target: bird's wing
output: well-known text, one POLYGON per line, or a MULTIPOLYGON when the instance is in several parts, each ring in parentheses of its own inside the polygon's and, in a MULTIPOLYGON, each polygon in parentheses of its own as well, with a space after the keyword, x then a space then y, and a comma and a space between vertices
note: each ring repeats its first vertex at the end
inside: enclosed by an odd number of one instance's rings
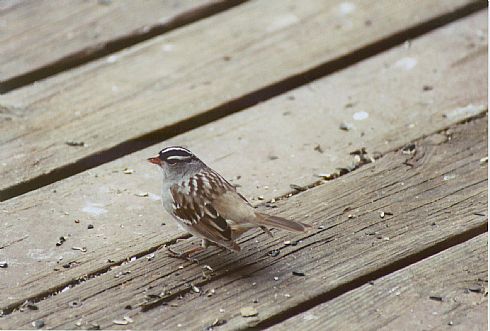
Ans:
POLYGON ((239 249, 232 239, 232 229, 225 219, 218 213, 213 205, 214 200, 225 192, 231 190, 235 190, 235 188, 216 173, 209 170, 205 172, 200 172, 192 176, 179 184, 175 184, 171 186, 170 190, 173 200, 174 215, 204 237, 215 243, 235 250, 239 249))

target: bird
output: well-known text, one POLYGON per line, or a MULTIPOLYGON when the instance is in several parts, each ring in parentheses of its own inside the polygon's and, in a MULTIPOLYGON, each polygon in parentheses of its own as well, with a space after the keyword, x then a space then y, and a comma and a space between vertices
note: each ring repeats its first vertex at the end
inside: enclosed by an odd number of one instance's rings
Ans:
POLYGON ((254 228, 259 228, 272 237, 268 227, 280 229, 292 232, 305 232, 309 229, 310 225, 258 212, 237 189, 218 173, 209 167, 188 149, 180 146, 171 146, 162 149, 157 156, 146 159, 151 163, 159 166, 163 175, 163 180, 161 200, 164 208, 176 221, 180 228, 194 236, 201 239, 201 245, 179 253, 169 249, 173 256, 187 258, 206 249, 210 244, 236 252, 240 252, 240 246, 235 242, 242 234, 254 228))

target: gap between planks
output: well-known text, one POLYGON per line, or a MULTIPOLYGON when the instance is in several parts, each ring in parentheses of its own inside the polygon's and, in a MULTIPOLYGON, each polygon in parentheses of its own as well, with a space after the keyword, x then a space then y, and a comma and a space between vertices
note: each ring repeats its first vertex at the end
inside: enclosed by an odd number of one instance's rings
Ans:
POLYGON ((462 244, 472 239, 488 232, 488 224, 484 224, 457 235, 456 235, 414 254, 403 258, 379 269, 348 282, 330 291, 326 292, 300 304, 262 321, 255 326, 261 329, 266 329, 282 322, 292 317, 305 312, 313 308, 336 298, 346 293, 354 290, 370 282, 388 275, 422 261, 451 248, 462 244))
MULTIPOLYGON (((163 247, 169 247, 176 244, 178 240, 191 238, 189 234, 182 235, 167 241, 159 243, 129 256, 124 256, 107 264, 102 267, 85 274, 75 279, 70 280, 54 285, 50 288, 30 297, 22 299, 0 308, 0 316, 8 315, 20 307, 25 301, 29 301, 35 303, 43 300, 58 293, 65 288, 77 286, 87 280, 92 279, 126 263, 133 258, 140 258, 146 255, 154 253, 163 247)), ((451 128, 457 127, 473 121, 487 117, 487 111, 472 117, 464 119, 450 126, 437 131, 425 134, 407 144, 413 143, 421 140, 433 135, 442 134, 451 128)), ((303 193, 308 190, 327 183, 333 180, 338 180, 349 173, 341 173, 340 176, 330 180, 319 180, 309 185, 303 187, 304 190, 293 190, 275 198, 276 201, 285 200, 299 194, 303 193)), ((470 231, 470 233, 455 237, 453 241, 457 243, 467 240, 481 233, 474 234, 470 231)), ((400 149, 398 146, 387 151, 376 159, 381 160, 383 157, 400 149)), ((257 205, 258 209, 266 210, 266 203, 257 205)), ((361 164, 354 171, 356 171, 369 164, 361 164)), ((446 247, 448 245, 441 242, 441 247, 446 247)), ((409 261, 418 258, 414 257, 404 263, 410 263, 409 261)), ((82 259, 78 259, 77 263, 82 263, 82 259)), ((386 266, 387 270, 391 270, 390 266, 386 266)), ((274 318, 271 323, 276 323, 274 318)), ((247 241, 252 239, 247 237, 247 241)), ((396 263, 391 267, 396 267, 396 263)), ((266 326, 268 321, 264 321, 266 326)), ((425 253, 421 252, 422 256, 425 253)), ((354 282, 352 286, 357 283, 354 282)), ((441 248, 439 250, 446 249, 441 248)))
MULTIPOLYGON (((362 285, 368 281, 385 275, 394 271, 400 269, 450 247, 468 240, 480 234, 485 232, 487 228, 487 224, 485 223, 458 234, 449 237, 439 242, 434 245, 389 264, 377 270, 352 280, 334 289, 303 303, 299 306, 289 309, 287 313, 275 315, 270 318, 265 319, 258 324, 259 327, 265 327, 270 326, 289 317, 292 312, 298 313, 314 306, 319 303, 323 302, 362 285)), ((170 296, 166 296, 165 300, 170 300, 174 297, 189 292, 189 288, 174 293, 170 296)), ((479 119, 472 121, 467 121, 467 124, 476 121, 481 125, 486 119, 479 119)), ((162 301, 158 301, 153 304, 148 306, 147 310, 159 305, 162 301)), ((256 237, 247 238, 247 241, 253 240, 256 237)), ((222 275, 212 279, 215 280, 221 278, 222 275)), ((203 285, 208 282, 201 282, 199 286, 203 285)), ((308 246, 304 246, 300 248, 303 249, 308 246)), ((328 231, 327 228, 321 231, 328 231)), ((232 272, 236 273, 237 269, 232 272)))
POLYGON ((139 29, 137 33, 122 35, 111 40, 104 42, 102 47, 93 46, 84 48, 74 52, 64 57, 40 67, 12 77, 0 83, 0 94, 8 93, 13 90, 33 83, 57 74, 80 66, 108 55, 132 46, 157 36, 206 18, 218 13, 232 8, 243 3, 248 0, 227 0, 202 4, 196 7, 176 15, 166 22, 151 24, 143 29, 139 29))
MULTIPOLYGON (((48 275, 44 277, 38 275, 40 274, 36 272, 37 278, 33 280, 32 278, 28 284, 23 284, 30 288, 30 293, 40 293, 39 288, 35 288, 41 283, 49 284, 49 289, 52 283, 53 284, 65 283, 67 279, 72 280, 77 283, 78 278, 83 277, 86 271, 82 271, 76 268, 72 268, 74 269, 66 270, 69 272, 64 271, 60 273, 56 272, 52 272, 48 275)), ((144 236, 145 245, 136 242, 139 240, 135 240, 122 243, 115 242, 116 249, 119 246, 126 248, 125 253, 120 251, 116 254, 112 251, 110 256, 113 260, 121 262, 125 260, 129 256, 133 256, 139 254, 140 252, 144 252, 148 250, 148 248, 157 247, 162 243, 158 240, 158 236, 144 236)), ((84 268, 84 270, 90 269, 87 273, 92 274, 94 269, 97 270, 106 270, 105 267, 101 267, 99 263, 103 260, 105 262, 106 259, 102 259, 102 255, 98 254, 99 248, 96 254, 91 254, 83 255, 76 260, 81 263, 86 265, 88 260, 88 265, 94 263, 98 267, 92 267, 92 269, 88 268, 84 268), (100 261, 96 261, 98 257, 100 261), (90 256, 92 258, 90 261, 90 256)), ((410 140, 414 139, 422 134, 426 134, 426 132, 430 132, 431 128, 425 128, 425 129, 417 131, 417 133, 412 134, 410 140)), ((419 48, 415 47, 418 41, 414 41, 414 45, 412 45, 412 51, 417 53, 420 49, 420 47, 427 48, 427 43, 420 44, 419 48)), ((390 146, 401 146, 408 141, 398 141, 389 145, 390 146)), ((393 60, 386 59, 386 57, 384 54, 379 60, 385 59, 379 62, 386 62, 391 63, 393 60)), ((452 29, 460 29, 457 27, 461 25, 465 26, 464 22, 455 23, 452 29)), ((461 89, 455 88, 449 88, 445 87, 442 89, 446 89, 449 91, 457 91, 461 89)), ((445 109, 449 106, 444 104, 439 106, 439 102, 436 102, 440 108, 445 109)), ((377 150, 376 146, 371 146, 373 145, 368 144, 370 150, 377 150)), ((90 189, 86 192, 91 193, 93 183, 89 183, 90 189)), ((446 73, 445 67, 446 66, 442 66, 440 70, 446 73)), ((432 36, 428 36, 428 40, 430 40, 437 37, 431 35, 432 36)), ((404 81, 404 84, 410 84, 410 79, 404 81)), ((70 195, 68 199, 76 199, 76 197, 70 195)), ((466 71, 471 70, 471 66, 468 68, 463 67, 466 71)), ((424 52, 424 57, 431 57, 430 54, 425 54, 424 52)), ((452 33, 450 35, 453 39, 456 35, 452 33)), ((18 208, 25 209, 25 204, 18 208)), ((17 214, 13 214, 12 217, 19 217, 19 215, 15 216, 17 214)), ((299 91, 295 93, 297 98, 299 94, 299 91)), ((463 100, 465 105, 469 100, 463 100)), ((51 209, 47 206, 44 206, 44 209, 51 209)), ((203 130, 199 130, 201 133, 205 131, 204 128, 203 130)), ((287 180, 297 181, 292 178, 287 180)), ((68 198, 65 195, 62 199, 68 198)), ((346 71, 341 74, 346 75, 346 71)), ((456 75, 456 73, 451 73, 451 75, 456 75)), ((440 125, 439 127, 443 127, 446 125, 440 125)), ((384 139, 389 139, 387 135, 384 139)), ((385 147, 383 150, 384 151, 388 150, 385 147)), ((436 38, 439 40, 442 38, 438 37, 436 38)), ((115 168, 121 167, 121 164, 115 168)), ((57 200, 60 197, 53 198, 57 200)), ((103 252, 105 250, 101 249, 99 250, 103 252)), ((103 263, 106 267, 108 264, 103 263)), ((462 57, 460 55, 455 58, 462 57)), ((421 67, 423 71, 425 67, 421 67)), ((475 100, 479 100, 479 98, 475 98, 475 100)), ((412 108, 410 105, 406 107, 412 108)), ((350 148, 345 146, 342 148, 350 148)), ((65 189, 61 189, 61 191, 65 191, 65 189)), ((172 236, 176 236, 175 232, 172 236)), ((398 56, 393 57, 398 59, 398 56)), ((231 174, 228 174, 231 179, 231 174)), ((470 28, 471 32, 474 30, 470 28)), ((364 69, 364 62, 362 66, 364 69)), ((147 204, 145 208, 149 207, 147 204)), ((450 60, 449 63, 453 63, 450 60)), ((351 81, 348 78, 347 81, 351 81)), ((340 86, 344 86, 341 83, 340 86)), ((132 178, 135 180, 138 178, 132 178)), ((281 193, 285 191, 281 190, 281 193)), ((167 240, 168 238, 162 238, 167 240)), ((46 292, 45 290, 40 292, 46 292)), ((426 39, 425 37, 421 39, 426 39)), ((209 154, 208 152, 204 154, 209 154)), ((138 169, 137 172, 141 170, 138 169)), ((111 181, 115 179, 112 178, 111 181)), ((241 123, 241 119, 239 122, 241 123)), ((110 168, 108 171, 110 172, 110 168)), ((270 196, 271 198, 274 196, 270 196)), ((53 216, 49 216, 50 218, 53 216)), ((60 189, 59 187, 56 188, 60 189)), ((81 192, 84 194, 86 193, 81 192)), ((481 16, 483 15, 478 15, 481 16)), ((468 28, 470 27, 465 27, 468 28)), ((467 76, 462 76, 465 77, 467 76)), ((341 103, 342 105, 342 100, 341 103)), ((207 144, 209 143, 204 143, 207 144)), ((307 170, 310 171, 312 170, 307 170)), ((73 208, 75 207, 70 207, 73 208)))
POLYGON ((379 279, 365 284, 359 288, 344 294, 326 303, 321 304, 303 314, 294 316, 283 323, 277 324, 270 330, 291 330, 295 329, 308 330, 395 330, 444 329, 448 328, 460 330, 486 330, 487 308, 488 300, 487 296, 488 280, 487 255, 488 237, 485 233, 456 246, 379 279))
POLYGON ((77 174, 166 140, 183 133, 243 110, 257 104, 335 72, 344 69, 365 59, 376 55, 408 40, 418 37, 455 20, 465 17, 486 7, 485 2, 474 2, 466 5, 456 10, 428 20, 416 26, 409 27, 405 30, 380 39, 300 73, 290 76, 270 85, 262 87, 219 105, 204 112, 135 138, 131 138, 112 147, 84 157, 74 162, 60 166, 42 174, 0 190, 0 201, 4 201, 77 174))

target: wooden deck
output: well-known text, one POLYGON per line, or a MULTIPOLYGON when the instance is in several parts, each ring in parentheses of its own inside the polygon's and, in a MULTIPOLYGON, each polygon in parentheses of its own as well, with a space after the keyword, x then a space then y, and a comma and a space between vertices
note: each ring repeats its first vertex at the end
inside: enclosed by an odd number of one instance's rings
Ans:
POLYGON ((485 2, 473 0, 421 1, 216 0, 182 1, 40 1, 12 0, 0 4, 0 329, 87 329, 232 330, 247 328, 281 330, 487 330, 488 132, 488 12, 485 2), (233 253, 211 248, 197 256, 197 264, 168 257, 162 244, 183 249, 193 241, 175 225, 161 206, 159 172, 144 160, 167 145, 185 145, 232 182, 259 209, 313 225, 313 230, 302 236, 273 230, 273 239, 258 231, 249 233, 239 240, 243 252, 233 253))

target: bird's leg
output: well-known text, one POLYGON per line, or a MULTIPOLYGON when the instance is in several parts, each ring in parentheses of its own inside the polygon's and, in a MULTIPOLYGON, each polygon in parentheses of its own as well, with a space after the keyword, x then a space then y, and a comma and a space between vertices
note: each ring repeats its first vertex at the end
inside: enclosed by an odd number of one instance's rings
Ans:
POLYGON ((170 257, 183 259, 188 260, 190 260, 191 256, 192 256, 206 249, 207 248, 200 246, 196 246, 198 247, 194 247, 182 252, 178 252, 173 250, 169 247, 167 247, 168 254, 170 257))
POLYGON ((226 248, 216 244, 206 239, 202 239, 202 241, 201 246, 205 249, 211 245, 219 248, 224 251, 228 251, 227 250, 226 248))

